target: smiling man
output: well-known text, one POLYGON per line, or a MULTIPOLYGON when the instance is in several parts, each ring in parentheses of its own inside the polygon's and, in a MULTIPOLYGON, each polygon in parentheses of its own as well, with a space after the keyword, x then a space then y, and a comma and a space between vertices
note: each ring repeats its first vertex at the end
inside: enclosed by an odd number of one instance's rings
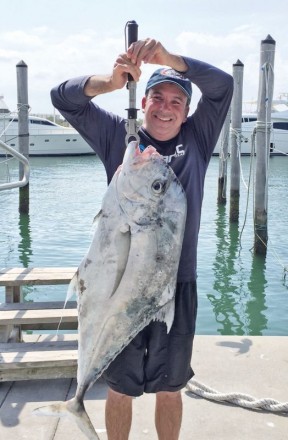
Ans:
POLYGON ((155 321, 142 330, 110 365, 103 375, 109 387, 106 405, 106 426, 109 440, 128 440, 132 418, 132 398, 145 393, 156 393, 155 422, 159 440, 178 440, 180 431, 182 415, 181 390, 194 374, 191 365, 191 360, 197 310, 196 266, 197 258, 197 247, 205 174, 229 107, 233 91, 233 80, 231 76, 217 68, 201 61, 171 53, 158 41, 148 38, 132 44, 125 53, 118 56, 111 74, 86 76, 68 80, 53 89, 51 93, 53 104, 98 154, 105 167, 108 183, 122 161, 125 152, 126 120, 101 108, 91 98, 122 88, 126 85, 129 73, 137 82, 141 77, 141 67, 143 63, 165 66, 155 71, 147 83, 145 96, 142 100, 144 120, 139 132, 141 152, 149 145, 154 146, 160 154, 164 156, 182 184, 187 196, 187 218, 182 250, 177 276, 174 319, 172 327, 167 335, 166 323, 155 321), (188 116, 192 90, 191 83, 195 84, 202 93, 195 112, 188 116))
POLYGON ((189 106, 191 98, 192 92, 191 82, 179 73, 174 70, 170 69, 160 69, 155 71, 147 83, 145 96, 142 101, 142 108, 145 115, 143 123, 143 127, 151 136, 160 141, 165 141, 174 138, 178 133, 182 124, 186 121, 189 110, 189 106))

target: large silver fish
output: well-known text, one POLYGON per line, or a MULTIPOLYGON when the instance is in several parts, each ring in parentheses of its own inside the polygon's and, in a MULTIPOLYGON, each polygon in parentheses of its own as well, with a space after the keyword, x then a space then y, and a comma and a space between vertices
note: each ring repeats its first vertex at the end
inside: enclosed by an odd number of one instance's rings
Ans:
POLYGON ((121 351, 147 324, 156 319, 166 322, 168 332, 171 327, 174 315, 174 300, 177 271, 180 257, 186 218, 186 197, 183 188, 172 170, 153 147, 147 147, 142 154, 136 142, 131 142, 127 147, 123 163, 116 172, 105 194, 100 212, 96 218, 97 228, 91 245, 70 284, 68 293, 76 292, 78 304, 79 336, 77 386, 75 397, 71 400, 35 410, 35 412, 59 416, 66 414, 74 417, 80 428, 89 439, 99 439, 84 407, 83 401, 85 393, 121 351))

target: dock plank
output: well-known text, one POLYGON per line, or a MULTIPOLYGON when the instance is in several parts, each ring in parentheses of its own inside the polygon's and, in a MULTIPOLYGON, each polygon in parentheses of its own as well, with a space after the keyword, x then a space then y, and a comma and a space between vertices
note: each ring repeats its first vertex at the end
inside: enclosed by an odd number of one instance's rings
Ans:
POLYGON ((13 286, 11 287, 26 285, 47 285, 64 284, 68 284, 71 280, 77 269, 76 267, 65 267, 61 268, 57 267, 42 268, 36 267, 38 268, 6 268, 0 270, 0 285, 5 286, 13 286))
POLYGON ((1 325, 7 325, 12 324, 16 325, 33 324, 41 323, 42 324, 47 323, 70 322, 76 322, 78 319, 78 314, 77 309, 39 309, 37 310, 4 310, 0 311, 0 317, 1 325))
POLYGON ((53 366, 46 367, 48 366, 46 364, 43 368, 33 366, 32 369, 28 367, 8 370, 0 370, 0 383, 8 382, 26 381, 57 379, 76 378, 77 374, 77 364, 73 365, 58 365, 58 363, 53 366))
POLYGON ((11 310, 26 310, 51 309, 64 309, 64 304, 66 309, 72 309, 77 308, 77 302, 75 301, 67 301, 66 306, 64 301, 56 301, 52 302, 30 302, 8 303, 0 303, 0 311, 11 310))
POLYGON ((33 342, 13 343, 0 344, 0 382, 37 379, 66 378, 76 377, 77 371, 78 347, 77 335, 61 335, 57 336, 47 335, 38 336, 34 335, 29 339, 33 342))

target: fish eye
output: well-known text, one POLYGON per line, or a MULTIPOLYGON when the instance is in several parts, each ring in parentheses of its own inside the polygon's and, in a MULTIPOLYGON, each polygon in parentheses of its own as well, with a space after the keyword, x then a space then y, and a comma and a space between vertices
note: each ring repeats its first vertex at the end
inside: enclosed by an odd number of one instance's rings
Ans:
POLYGON ((160 180, 155 180, 152 184, 151 186, 152 190, 155 194, 160 194, 164 192, 165 190, 165 183, 160 180))

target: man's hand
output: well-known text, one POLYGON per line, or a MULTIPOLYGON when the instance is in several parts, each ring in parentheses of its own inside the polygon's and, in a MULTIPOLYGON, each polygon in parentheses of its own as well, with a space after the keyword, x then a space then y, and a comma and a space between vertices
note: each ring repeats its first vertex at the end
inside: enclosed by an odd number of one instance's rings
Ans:
POLYGON ((162 45, 162 44, 154 39, 148 38, 144 40, 139 40, 136 42, 131 44, 127 51, 127 56, 131 61, 134 64, 140 67, 142 63, 156 64, 161 65, 165 65, 168 56, 168 52, 166 50, 162 45))
POLYGON ((128 80, 128 73, 133 77, 134 81, 138 81, 141 75, 140 65, 133 63, 131 59, 126 54, 122 54, 118 56, 118 57, 114 65, 112 74, 111 78, 111 82, 116 90, 124 87, 128 80))
POLYGON ((98 76, 100 75, 91 76, 85 85, 84 92, 87 96, 96 96, 100 94, 112 92, 113 91, 124 87, 128 80, 128 74, 131 74, 135 82, 139 81, 141 74, 141 68, 142 63, 148 64, 155 64, 168 66, 180 72, 186 72, 188 68, 182 56, 173 54, 167 51, 160 42, 150 38, 143 40, 139 40, 131 44, 126 53, 120 54, 117 58, 114 64, 112 74, 110 75, 98 76))
POLYGON ((120 54, 114 64, 112 73, 109 75, 94 75, 90 77, 85 85, 84 92, 86 96, 94 97, 98 95, 108 93, 113 91, 124 87, 128 80, 128 73, 131 74, 135 81, 139 80, 141 73, 139 66, 133 63, 127 56, 127 54, 123 53, 125 54, 120 54))
POLYGON ((136 66, 140 67, 142 63, 164 65, 168 66, 176 70, 183 72, 187 71, 187 66, 182 57, 181 56, 172 54, 166 50, 162 44, 154 39, 148 38, 144 40, 139 40, 136 42, 131 44, 127 51, 127 56, 131 61, 136 66))

